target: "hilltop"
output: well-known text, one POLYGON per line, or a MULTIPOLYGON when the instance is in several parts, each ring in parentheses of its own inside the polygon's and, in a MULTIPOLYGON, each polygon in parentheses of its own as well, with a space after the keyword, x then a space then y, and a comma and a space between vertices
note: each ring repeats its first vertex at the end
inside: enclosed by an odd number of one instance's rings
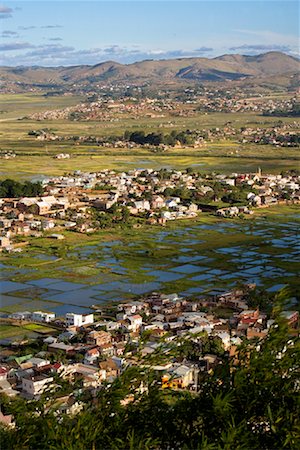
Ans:
POLYGON ((254 56, 234 54, 223 55, 212 59, 204 58, 186 58, 163 60, 147 60, 130 64, 122 64, 112 61, 103 62, 92 66, 84 65, 65 67, 42 67, 38 66, 26 67, 0 67, 0 81, 4 89, 17 90, 32 88, 71 88, 77 87, 91 88, 98 84, 109 83, 119 83, 140 84, 152 82, 163 83, 197 82, 203 83, 232 81, 246 83, 256 83, 261 86, 267 83, 289 87, 295 87, 300 69, 300 61, 294 57, 278 52, 270 52, 254 56))

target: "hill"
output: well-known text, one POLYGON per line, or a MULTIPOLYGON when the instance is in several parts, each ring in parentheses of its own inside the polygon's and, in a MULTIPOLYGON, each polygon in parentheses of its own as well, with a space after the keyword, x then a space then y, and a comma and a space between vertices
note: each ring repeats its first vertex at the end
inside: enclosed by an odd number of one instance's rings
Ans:
POLYGON ((258 84, 268 82, 268 79, 276 80, 280 84, 288 86, 292 78, 295 85, 295 79, 300 70, 300 60, 280 52, 270 52, 256 56, 232 55, 223 55, 212 59, 204 58, 185 58, 165 60, 147 60, 127 65, 109 61, 91 66, 85 65, 66 67, 0 67, 0 83, 4 89, 8 89, 49 88, 69 88, 75 84, 79 87, 89 88, 96 84, 122 82, 132 84, 139 84, 147 82, 176 82, 189 81, 205 83, 210 82, 219 82, 249 80, 257 80, 258 84))

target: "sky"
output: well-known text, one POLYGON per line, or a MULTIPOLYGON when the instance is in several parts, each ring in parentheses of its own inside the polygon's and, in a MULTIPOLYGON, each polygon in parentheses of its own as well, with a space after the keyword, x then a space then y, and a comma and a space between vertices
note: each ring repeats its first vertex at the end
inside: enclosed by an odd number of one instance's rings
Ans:
POLYGON ((281 51, 296 57, 299 53, 299 2, 287 0, 192 0, 171 0, 159 1, 145 0, 127 1, 103 0, 85 1, 68 0, 4 1, 0 1, 0 65, 15 66, 61 66, 67 66, 81 64, 95 64, 105 61, 116 61, 122 63, 130 63, 147 59, 162 59, 188 57, 214 57, 229 53, 237 53, 251 55, 272 51, 281 51))

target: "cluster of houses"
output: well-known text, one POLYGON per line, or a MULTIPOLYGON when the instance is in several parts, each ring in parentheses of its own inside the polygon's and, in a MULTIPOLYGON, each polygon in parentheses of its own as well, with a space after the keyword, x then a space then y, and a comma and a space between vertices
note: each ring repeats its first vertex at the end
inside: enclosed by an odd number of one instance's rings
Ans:
POLYGON ((299 124, 295 120, 295 122, 287 124, 282 123, 272 127, 268 128, 259 128, 244 127, 241 132, 240 142, 244 144, 247 143, 251 143, 267 145, 268 144, 273 145, 279 147, 298 147, 300 142, 299 128, 299 124))
MULTIPOLYGON (((226 123, 223 128, 215 127, 194 130, 189 133, 190 142, 182 144, 179 140, 172 146, 162 143, 159 145, 142 144, 143 148, 153 148, 153 145, 162 150, 167 150, 172 147, 179 148, 187 147, 200 148, 207 145, 207 142, 211 142, 233 138, 244 144, 250 143, 267 145, 268 144, 280 147, 298 147, 300 142, 299 129, 299 125, 297 121, 287 123, 279 122, 274 126, 266 128, 260 127, 242 127, 239 129, 233 127, 230 122, 226 123)), ((32 130, 27 134, 35 136, 37 140, 49 141, 70 142, 76 145, 81 145, 92 144, 106 148, 123 148, 132 149, 141 145, 131 141, 124 136, 103 136, 103 137, 91 135, 69 135, 67 136, 59 135, 47 129, 41 129, 39 130, 32 130)), ((65 159, 70 158, 70 154, 62 154, 54 155, 58 159, 65 159)), ((171 127, 175 125, 170 120, 168 124, 160 124, 160 127, 171 127)))
MULTIPOLYGON (((154 99, 150 98, 138 99, 134 97, 121 97, 117 100, 104 98, 93 102, 83 103, 74 106, 56 110, 40 112, 32 114, 30 118, 38 121, 45 120, 88 120, 114 121, 125 115, 130 117, 137 118, 143 117, 154 118, 165 117, 165 113, 169 113, 184 108, 184 104, 168 99, 154 99)), ((43 134, 39 139, 44 139, 43 134)))
POLYGON ((151 224, 163 224, 169 220, 196 217, 202 207, 202 199, 209 194, 213 201, 219 201, 218 195, 214 195, 214 185, 217 181, 224 188, 224 192, 230 193, 232 189, 242 189, 246 186, 248 190, 246 205, 231 206, 217 210, 217 214, 226 217, 231 217, 242 214, 252 214, 250 206, 259 207, 273 205, 288 200, 297 203, 300 199, 300 175, 262 175, 260 171, 254 174, 240 174, 205 176, 188 171, 156 171, 152 169, 136 169, 119 173, 107 170, 95 173, 84 173, 77 171, 72 174, 48 179, 43 182, 44 195, 40 197, 0 198, 0 248, 9 250, 16 247, 11 243, 14 236, 33 236, 40 237, 45 232, 52 232, 48 236, 56 239, 63 238, 62 230, 74 230, 85 233, 96 231, 97 227, 91 211, 97 211, 103 214, 110 212, 112 207, 126 207, 129 215, 143 218, 151 224))
MULTIPOLYGON (((68 313, 58 324, 54 314, 41 312, 12 314, 9 320, 22 323, 30 321, 46 322, 54 327, 50 335, 39 338, 41 348, 34 354, 20 354, 18 345, 1 342, 3 351, 0 361, 0 392, 12 397, 19 395, 28 400, 37 399, 46 393, 49 399, 55 392, 57 413, 75 414, 83 408, 83 402, 77 401, 75 393, 79 383, 80 389, 89 391, 92 396, 112 382, 129 367, 135 366, 154 369, 161 381, 161 388, 182 389, 197 391, 201 385, 201 375, 211 373, 216 365, 222 363, 222 352, 236 358, 238 348, 241 343, 255 338, 264 339, 275 321, 257 309, 249 309, 245 295, 256 285, 249 285, 242 289, 237 289, 219 296, 200 299, 196 301, 184 299, 175 294, 153 293, 138 300, 117 305, 108 317, 107 312, 83 314, 68 313), (222 318, 211 312, 215 306, 231 309, 232 313, 228 319, 222 318), (192 357, 187 354, 176 353, 186 341, 192 343, 196 356, 192 357), (65 381, 74 388, 70 394, 59 397, 60 381, 65 381), (214 342, 221 351, 214 351, 214 342)), ((299 313, 295 311, 286 311, 281 314, 292 328, 296 328, 299 323, 299 313)), ((9 418, 0 416, 0 421, 9 425, 9 418)), ((121 400, 122 404, 131 401, 129 397, 121 400)), ((146 389, 141 383, 140 390, 146 389)))
POLYGON ((267 99, 263 96, 258 96, 256 92, 253 97, 245 98, 245 93, 243 95, 237 91, 230 91, 219 90, 212 96, 210 91, 196 102, 201 106, 199 106, 202 111, 213 112, 240 113, 247 112, 266 113, 270 114, 277 110, 288 110, 292 108, 293 104, 298 100, 295 96, 288 99, 267 99))
MULTIPOLYGON (((35 120, 57 120, 61 119, 68 120, 93 120, 112 121, 119 120, 124 115, 134 118, 146 117, 153 118, 165 117, 167 115, 172 116, 188 116, 195 115, 198 111, 211 112, 241 113, 252 111, 258 113, 264 113, 271 114, 277 110, 290 110, 297 101, 297 97, 291 97, 288 99, 270 99, 266 100, 264 96, 258 96, 256 91, 245 96, 245 92, 237 88, 233 88, 229 90, 225 90, 221 88, 203 87, 199 90, 195 89, 186 89, 182 95, 174 96, 173 90, 163 89, 159 90, 159 98, 155 97, 151 98, 146 95, 141 95, 141 90, 136 90, 137 96, 127 94, 125 86, 126 96, 122 95, 124 85, 119 91, 115 99, 109 98, 105 95, 96 95, 88 102, 69 107, 62 109, 35 113, 29 117, 35 120)), ((116 86, 110 87, 105 88, 117 92, 116 86)))

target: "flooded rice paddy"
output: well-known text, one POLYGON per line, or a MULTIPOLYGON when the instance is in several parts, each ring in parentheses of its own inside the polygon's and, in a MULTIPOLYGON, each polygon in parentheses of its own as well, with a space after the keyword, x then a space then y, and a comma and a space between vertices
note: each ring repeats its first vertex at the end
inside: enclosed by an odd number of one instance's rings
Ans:
POLYGON ((3 257, 1 268, 1 313, 18 311, 42 309, 62 315, 68 312, 87 312, 92 305, 100 305, 106 302, 124 301, 153 291, 176 292, 183 296, 197 296, 209 294, 219 294, 241 283, 255 283, 271 292, 275 292, 288 284, 296 291, 298 280, 299 256, 300 252, 298 231, 299 225, 299 215, 292 214, 286 217, 257 218, 250 221, 231 221, 217 220, 212 223, 193 222, 187 226, 172 224, 171 228, 161 229, 156 227, 152 230, 132 230, 124 231, 122 239, 106 241, 100 238, 98 243, 71 246, 63 259, 46 253, 31 254, 30 247, 21 255, 3 257))

